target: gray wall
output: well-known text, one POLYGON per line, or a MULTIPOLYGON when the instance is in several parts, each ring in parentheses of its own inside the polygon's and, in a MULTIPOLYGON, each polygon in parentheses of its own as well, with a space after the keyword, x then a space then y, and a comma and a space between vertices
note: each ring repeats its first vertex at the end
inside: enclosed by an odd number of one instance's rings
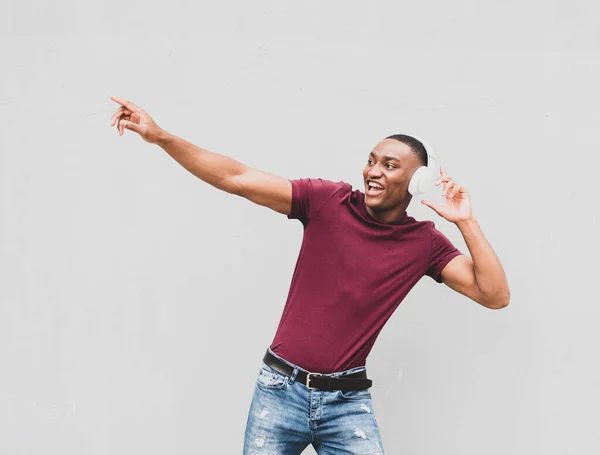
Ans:
MULTIPOLYGON (((126 97, 148 111, 162 127, 199 145, 287 178, 314 177, 346 181, 362 189, 361 172, 370 150, 384 136, 400 131, 427 138, 452 177, 471 192, 474 213, 505 268, 513 293, 509 308, 491 311, 424 276, 384 328, 368 360, 374 405, 387 454, 599 454, 598 411, 600 404, 598 355, 600 303, 596 293, 599 248, 597 199, 600 42, 598 2, 346 2, 149 2, 1 1, 0 6, 0 394, 0 454, 154 454, 241 453, 247 413, 262 355, 273 337, 284 303, 302 236, 301 223, 208 186, 188 173, 164 152, 127 130, 122 138, 108 123, 117 106, 108 96, 126 97)), ((463 252, 468 252, 459 230, 416 199, 407 212, 418 219, 431 219, 463 252)), ((439 187, 426 198, 441 201, 439 187)))

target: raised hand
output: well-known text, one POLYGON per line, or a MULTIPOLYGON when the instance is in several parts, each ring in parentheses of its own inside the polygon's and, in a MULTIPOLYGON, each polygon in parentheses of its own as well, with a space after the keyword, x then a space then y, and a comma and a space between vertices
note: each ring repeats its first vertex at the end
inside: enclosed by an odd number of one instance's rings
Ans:
POLYGON ((123 135, 124 127, 137 133, 146 141, 150 143, 156 143, 163 131, 144 110, 140 108, 133 103, 115 96, 111 96, 110 98, 121 105, 113 115, 111 119, 110 126, 112 126, 116 123, 119 134, 123 135))
POLYGON ((457 185, 451 177, 447 176, 444 168, 440 165, 440 175, 435 184, 437 186, 443 182, 442 196, 445 196, 445 205, 440 205, 427 200, 422 200, 421 203, 433 209, 439 215, 451 222, 455 222, 466 220, 471 218, 472 214, 470 196, 468 192, 464 187, 457 185))

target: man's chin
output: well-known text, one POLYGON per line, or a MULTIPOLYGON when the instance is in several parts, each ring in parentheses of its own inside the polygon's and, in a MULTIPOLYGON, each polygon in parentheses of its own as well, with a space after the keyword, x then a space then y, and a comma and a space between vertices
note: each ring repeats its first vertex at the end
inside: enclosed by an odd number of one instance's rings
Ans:
POLYGON ((376 200, 377 199, 372 197, 370 197, 365 198, 365 205, 374 211, 382 211, 383 208, 381 202, 376 200))

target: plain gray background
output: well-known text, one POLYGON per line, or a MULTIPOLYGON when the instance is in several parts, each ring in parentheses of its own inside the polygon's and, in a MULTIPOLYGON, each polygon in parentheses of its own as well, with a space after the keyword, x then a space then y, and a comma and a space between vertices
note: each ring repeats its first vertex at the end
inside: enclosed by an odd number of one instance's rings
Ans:
MULTIPOLYGON (((162 127, 201 146, 286 178, 315 177, 346 181, 363 190, 361 172, 370 151, 381 138, 394 133, 419 134, 431 144, 452 177, 471 192, 473 212, 505 268, 513 295, 509 308, 491 311, 424 276, 385 326, 368 360, 374 406, 387 454, 599 454, 600 369, 598 362, 600 302, 596 293, 599 255, 597 197, 600 52, 600 6, 594 1, 475 2, 347 2, 170 2, 114 1, 94 2, 22 0, 0 2, 0 217, 0 454, 241 454, 247 413, 262 355, 273 338, 285 301, 302 236, 301 223, 216 189, 195 178, 159 148, 127 130, 122 138, 108 123, 117 106, 108 96, 126 97, 146 110, 162 127)), ((415 197, 407 212, 418 219, 432 219, 462 252, 469 253, 457 228, 420 203, 415 197)), ((425 197, 441 202, 439 186, 425 197)))

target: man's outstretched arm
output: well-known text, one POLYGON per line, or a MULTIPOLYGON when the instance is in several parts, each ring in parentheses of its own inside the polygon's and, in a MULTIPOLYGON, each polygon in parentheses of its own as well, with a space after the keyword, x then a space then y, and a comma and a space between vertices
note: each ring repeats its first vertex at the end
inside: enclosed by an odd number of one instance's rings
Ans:
POLYGON ((292 189, 291 182, 284 178, 255 169, 249 167, 231 158, 206 150, 163 130, 159 139, 156 143, 185 168, 195 176, 219 189, 245 198, 255 203, 272 209, 287 216, 291 211, 292 189))
POLYGON ((272 209, 286 215, 290 214, 292 202, 292 187, 290 181, 281 177, 251 168, 229 157, 212 152, 197 146, 160 128, 146 112, 129 101, 112 96, 111 99, 121 105, 111 119, 111 126, 116 123, 121 136, 125 128, 138 133, 145 141, 158 145, 187 170, 194 175, 209 184, 223 191, 241 196, 255 203, 272 209))

